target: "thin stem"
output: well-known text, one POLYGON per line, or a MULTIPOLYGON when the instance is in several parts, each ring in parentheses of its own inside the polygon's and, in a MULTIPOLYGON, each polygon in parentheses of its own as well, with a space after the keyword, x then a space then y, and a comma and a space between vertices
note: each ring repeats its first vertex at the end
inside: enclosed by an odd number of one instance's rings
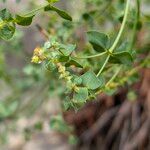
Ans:
MULTIPOLYGON (((48 4, 41 6, 25 14, 22 14, 22 16, 27 16, 25 17, 32 15, 34 15, 36 12, 41 10, 45 8, 43 7, 46 7, 48 4)), ((0 22, 0 28, 4 26, 6 24, 11 22, 11 23, 15 22, 15 17, 14 20, 12 20, 8 22, 9 21, 4 21, 0 22)))
POLYGON ((80 57, 76 57, 74 58, 81 59, 85 59, 98 57, 103 55, 109 52, 106 51, 105 52, 93 55, 80 57))
MULTIPOLYGON (((124 84, 128 79, 129 77, 133 75, 137 72, 139 71, 137 70, 140 70, 143 66, 144 68, 144 66, 147 62, 149 60, 147 60, 149 57, 149 53, 145 59, 144 57, 144 61, 141 63, 139 63, 141 64, 132 69, 125 73, 127 74, 123 77, 123 81, 125 78, 124 84)), ((115 77, 111 77, 113 78, 111 79, 107 82, 105 86, 107 85, 108 87, 111 81, 112 83, 115 77)), ((102 91, 102 89, 98 90, 100 91, 97 91, 95 95, 97 95, 101 93, 102 91)), ((118 68, 118 71, 114 74, 117 74, 113 76, 115 76, 120 72, 118 68)), ((116 87, 120 86, 120 84, 116 84, 116 87)))
POLYGON ((110 56, 110 55, 109 53, 103 65, 96 76, 98 77, 102 72, 106 65, 109 60, 110 56))
POLYGON ((48 4, 41 6, 33 10, 32 10, 29 12, 23 15, 24 16, 29 16, 36 13, 36 12, 41 10, 45 8, 43 7, 46 7, 48 4))
POLYGON ((122 66, 120 66, 115 73, 111 78, 106 84, 105 86, 107 87, 111 82, 113 82, 116 77, 119 73, 120 71, 122 66))
POLYGON ((125 11, 125 12, 122 24, 118 34, 113 44, 109 50, 108 51, 110 52, 107 57, 103 65, 100 70, 97 74, 98 77, 100 74, 101 74, 107 63, 108 62, 112 52, 113 52, 117 45, 120 39, 122 34, 125 27, 126 21, 127 23, 127 19, 129 8, 130 0, 127 0, 125 11))
POLYGON ((40 33, 44 36, 46 40, 49 40, 49 33, 38 24, 36 24, 36 26, 40 33))
MULTIPOLYGON (((121 69, 121 66, 120 66, 115 73, 111 78, 106 84, 105 87, 108 87, 110 83, 112 83, 116 77, 119 73, 121 69)), ((97 95, 102 92, 102 89, 99 89, 101 90, 97 91, 95 95, 97 95)))
POLYGON ((122 34, 125 27, 125 26, 127 19, 129 8, 130 0, 127 0, 125 11, 123 21, 121 27, 117 36, 113 44, 109 50, 111 52, 113 52, 117 45, 120 39, 122 34))
POLYGON ((140 16, 140 0, 136 0, 136 16, 133 28, 133 34, 131 44, 129 48, 129 50, 133 50, 132 49, 135 43, 137 30, 138 23, 140 16))

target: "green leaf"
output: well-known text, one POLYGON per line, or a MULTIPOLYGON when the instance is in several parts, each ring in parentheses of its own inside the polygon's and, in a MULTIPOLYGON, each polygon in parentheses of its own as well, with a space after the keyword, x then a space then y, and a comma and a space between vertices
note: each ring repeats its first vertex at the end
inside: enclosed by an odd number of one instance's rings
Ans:
POLYGON ((150 22, 150 14, 144 14, 144 19, 148 22, 150 22))
POLYGON ((69 60, 69 56, 59 55, 58 57, 58 61, 61 62, 68 62, 69 60))
POLYGON ((43 129, 43 122, 39 121, 40 122, 36 122, 34 125, 34 129, 40 131, 43 129))
POLYGON ((102 84, 101 80, 97 77, 93 71, 89 71, 87 72, 81 76, 83 85, 87 87, 89 89, 94 90, 101 86, 102 84))
POLYGON ((7 116, 8 113, 5 105, 1 102, 0 103, 0 118, 3 117, 7 116))
POLYGON ((60 0, 46 0, 47 2, 52 3, 58 2, 60 0))
POLYGON ((76 136, 72 135, 70 135, 68 141, 70 145, 77 145, 78 141, 78 138, 76 136))
POLYGON ((11 13, 6 9, 4 9, 0 11, 0 20, 7 21, 12 21, 13 19, 11 13))
POLYGON ((71 59, 65 64, 66 67, 73 66, 71 65, 75 66, 79 68, 83 68, 83 67, 78 61, 73 58, 69 58, 71 59))
POLYGON ((5 40, 8 40, 12 38, 15 32, 15 24, 10 25, 12 24, 5 24, 2 26, 0 26, 0 37, 5 40))
POLYGON ((25 17, 27 16, 23 16, 17 15, 16 14, 15 21, 18 25, 27 26, 29 26, 32 22, 32 20, 35 15, 29 16, 25 17))
POLYGON ((116 88, 108 88, 108 87, 104 89, 105 95, 106 93, 109 97, 110 96, 114 95, 117 90, 116 88))
POLYGON ((51 5, 47 5, 44 9, 46 11, 55 11, 58 15, 67 20, 72 21, 72 17, 66 12, 58 8, 51 5))
POLYGON ((128 52, 126 51, 122 52, 114 53, 113 54, 110 58, 110 62, 112 63, 116 63, 130 65, 133 61, 132 55, 128 52))
POLYGON ((90 42, 95 50, 99 52, 104 52, 108 47, 109 42, 109 38, 106 34, 95 31, 91 31, 87 32, 88 41, 90 42))
POLYGON ((1 102, 0 103, 0 118, 3 117, 8 117, 8 116, 13 114, 13 113, 16 109, 18 105, 18 103, 19 102, 15 101, 12 103, 8 105, 10 106, 5 106, 7 105, 1 102))
POLYGON ((71 100, 70 102, 70 98, 67 97, 63 102, 63 108, 64 110, 68 110, 72 108, 73 108, 73 104, 71 100))
POLYGON ((83 19, 87 21, 91 21, 92 19, 91 15, 88 13, 84 13, 82 16, 83 19))
POLYGON ((71 127, 67 125, 65 121, 64 120, 61 115, 57 115, 57 116, 52 117, 50 121, 50 127, 53 129, 62 133, 66 133, 71 130, 71 127))
POLYGON ((75 92, 73 98, 74 102, 86 102, 86 101, 88 97, 88 89, 84 87, 80 87, 82 88, 79 88, 78 92, 75 92))
POLYGON ((45 64, 46 69, 50 71, 54 71, 56 69, 56 65, 52 62, 50 61, 46 61, 45 64))
POLYGON ((45 41, 44 48, 47 49, 51 48, 52 44, 51 46, 51 42, 47 41, 46 43, 45 41))
POLYGON ((10 13, 7 9, 4 9, 0 11, 0 37, 5 40, 9 40, 14 35, 15 31, 15 25, 16 24, 12 23, 13 19, 11 14, 10 13))
POLYGON ((116 48, 114 52, 123 52, 128 50, 130 45, 128 41, 124 41, 118 48, 116 48))
POLYGON ((76 45, 70 44, 69 45, 65 46, 67 45, 61 45, 60 51, 66 56, 72 55, 70 54, 76 49, 76 45))
POLYGON ((73 79, 73 83, 75 83, 77 85, 81 85, 82 83, 82 78, 75 75, 74 75, 73 79))

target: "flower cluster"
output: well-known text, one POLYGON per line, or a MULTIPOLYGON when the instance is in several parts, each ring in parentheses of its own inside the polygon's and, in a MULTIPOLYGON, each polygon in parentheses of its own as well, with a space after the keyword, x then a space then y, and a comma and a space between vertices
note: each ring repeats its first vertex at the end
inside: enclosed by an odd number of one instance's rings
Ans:
POLYGON ((44 52, 42 48, 38 47, 36 48, 35 48, 31 62, 35 63, 39 63, 38 64, 42 62, 46 59, 46 55, 45 57, 44 52))
POLYGON ((65 65, 64 67, 61 63, 57 63, 58 71, 60 73, 60 77, 58 78, 63 79, 66 81, 67 85, 68 88, 74 91, 78 91, 79 89, 75 83, 73 83, 71 79, 73 78, 68 71, 66 71, 65 65))

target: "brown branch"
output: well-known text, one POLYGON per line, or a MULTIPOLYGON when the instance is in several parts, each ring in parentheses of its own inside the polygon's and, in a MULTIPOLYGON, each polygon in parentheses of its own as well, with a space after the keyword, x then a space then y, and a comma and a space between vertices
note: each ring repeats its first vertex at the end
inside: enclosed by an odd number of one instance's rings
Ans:
POLYGON ((44 37, 46 40, 49 40, 49 36, 48 32, 44 29, 38 24, 36 24, 36 26, 39 31, 44 37))
POLYGON ((119 150, 123 150, 122 149, 128 137, 130 124, 130 119, 128 118, 125 122, 123 126, 123 128, 121 132, 120 142, 119 146, 119 150))
POLYGON ((118 107, 114 107, 116 108, 113 108, 105 112, 92 127, 83 133, 80 138, 82 138, 80 139, 86 143, 90 141, 100 132, 102 132, 105 127, 109 124, 116 114, 118 110, 118 107))
POLYGON ((109 148, 113 146, 112 145, 115 139, 118 134, 118 133, 121 128, 123 124, 125 119, 130 115, 131 111, 132 103, 126 100, 122 105, 112 125, 106 137, 105 148, 106 149, 111 149, 109 148))
POLYGON ((142 126, 138 132, 131 140, 126 143, 123 149, 124 150, 132 150, 137 149, 140 145, 142 148, 149 137, 150 129, 150 119, 146 119, 148 120, 144 122, 142 126))

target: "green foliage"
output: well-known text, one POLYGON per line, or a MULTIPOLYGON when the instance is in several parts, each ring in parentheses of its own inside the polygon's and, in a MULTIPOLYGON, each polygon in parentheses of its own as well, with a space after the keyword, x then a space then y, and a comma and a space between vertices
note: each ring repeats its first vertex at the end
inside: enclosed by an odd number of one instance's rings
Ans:
MULTIPOLYGON (((6 0, 0 0, 0 3, 2 1, 4 3, 8 1, 6 0)), ((18 3, 22 0, 16 0, 16 3, 18 3)))
POLYGON ((67 67, 71 66, 75 66, 79 68, 83 68, 82 64, 81 64, 75 59, 71 57, 70 57, 68 61, 66 62, 65 66, 67 67))
MULTIPOLYGON (((58 15, 67 20, 72 21, 72 19, 70 15, 64 11, 55 7, 50 4, 45 5, 47 6, 43 6, 28 13, 24 15, 20 15, 20 14, 15 15, 15 17, 13 17, 13 15, 6 9, 1 10, 0 13, 0 37, 4 39, 4 40, 8 40, 12 38, 15 32, 15 27, 16 29, 15 25, 17 24, 23 26, 29 26, 31 24, 34 17, 37 13, 39 11, 42 9, 46 11, 52 10, 50 11, 55 11, 58 15)), ((48 1, 49 3, 53 3, 57 1, 48 1)))
POLYGON ((61 115, 57 115, 57 116, 52 117, 50 121, 50 126, 51 128, 56 130, 57 131, 61 132, 62 133, 66 133, 71 130, 72 130, 72 128, 68 126, 64 120, 61 115))
POLYGON ((12 23, 13 19, 11 14, 10 13, 7 9, 4 9, 0 11, 0 37, 6 40, 11 39, 15 32, 15 25, 16 24, 12 23))
POLYGON ((65 12, 65 11, 58 9, 58 8, 51 5, 49 5, 45 7, 44 10, 47 11, 53 11, 57 12, 58 15, 67 20, 72 21, 72 17, 65 12))
POLYGON ((79 87, 81 88, 77 89, 77 92, 76 90, 73 97, 73 101, 77 103, 81 103, 85 102, 88 97, 88 89, 86 88, 79 87))
POLYGON ((8 106, 5 106, 7 105, 2 102, 0 102, 0 120, 7 117, 11 116, 15 111, 17 107, 18 103, 16 102, 14 102, 8 106))
POLYGON ((76 45, 70 44, 68 45, 61 45, 60 52, 62 52, 63 55, 67 56, 71 55, 72 52, 76 49, 76 45))
POLYGON ((50 3, 54 3, 60 1, 58 0, 45 0, 48 1, 50 3))
MULTIPOLYGON (((75 30, 72 24, 68 25, 69 22, 65 23, 63 22, 58 30, 59 30, 59 34, 54 36, 48 34, 49 38, 45 43, 43 47, 37 47, 34 51, 32 59, 32 63, 42 64, 46 69, 52 73, 56 73, 58 78, 64 81, 66 86, 65 89, 66 89, 65 96, 70 99, 69 106, 74 107, 82 106, 85 102, 97 96, 101 92, 111 93, 116 90, 116 87, 114 88, 109 87, 116 78, 123 68, 127 68, 132 66, 135 58, 133 49, 133 45, 135 36, 132 37, 131 42, 121 39, 123 32, 128 25, 129 21, 133 16, 131 18, 127 15, 130 13, 129 5, 130 7, 130 0, 127 0, 126 5, 124 5, 124 2, 118 3, 117 7, 125 9, 124 13, 122 17, 122 23, 118 32, 117 36, 112 38, 107 32, 107 34, 96 31, 90 30, 86 33, 87 37, 87 41, 92 45, 93 49, 87 43, 87 48, 84 48, 84 51, 79 51, 78 43, 74 44, 76 41, 70 39, 68 35, 67 39, 63 33, 71 31, 70 37, 75 30), (66 31, 61 29, 63 24, 63 29, 66 29, 66 31), (115 68, 116 72, 112 70, 115 68), (67 42, 70 40, 72 42, 67 42)), ((40 10, 48 11, 52 11, 56 12, 59 16, 67 20, 72 21, 72 17, 64 11, 52 5, 58 0, 47 0, 48 4, 33 10, 28 13, 23 15, 17 14, 18 15, 13 15, 6 9, 1 10, 0 15, 1 22, 0 23, 0 36, 4 39, 8 40, 12 37, 15 31, 15 24, 23 26, 28 26, 31 24, 34 17, 40 10)), ((138 7, 139 3, 137 3, 137 7, 136 12, 134 9, 134 14, 138 14, 132 23, 138 27, 139 17, 139 11, 138 7)), ((95 16, 97 11, 95 9, 89 12, 84 12, 90 15, 90 23, 95 16)), ((34 72, 30 67, 23 70, 28 74, 34 72)), ((96 6, 102 2, 94 1, 93 6, 96 7, 96 6)), ((89 1, 84 3, 88 6, 91 2, 89 1)), ((137 28, 133 27, 135 35, 137 28)), ((124 83, 122 80, 118 85, 124 83)), ((88 23, 89 20, 84 20, 88 23)), ((79 22, 83 23, 82 20, 79 22)))
POLYGON ((131 65, 133 61, 133 57, 132 56, 129 52, 125 51, 123 51, 121 52, 113 53, 110 59, 111 62, 114 63, 119 63, 124 64, 131 65))
POLYGON ((87 33, 88 39, 90 43, 91 43, 93 47, 96 51, 101 52, 105 51, 109 46, 109 38, 106 34, 95 31, 90 31, 88 32, 87 33))
POLYGON ((87 72, 83 75, 81 76, 83 85, 87 87, 89 89, 95 90, 95 89, 99 88, 102 84, 102 83, 98 77, 97 77, 93 71, 89 71, 87 72))
POLYGON ((24 16, 16 15, 15 17, 15 21, 18 25, 25 26, 29 26, 32 22, 32 18, 33 20, 34 15, 28 16, 24 16))
MULTIPOLYGON (((140 67, 149 67, 149 43, 147 39, 150 39, 148 34, 145 39, 140 42, 141 39, 137 39, 136 35, 139 30, 143 29, 143 33, 148 28, 149 22, 149 16, 143 13, 140 17, 139 4, 134 5, 130 5, 131 0, 123 1, 117 1, 113 2, 109 0, 105 2, 101 0, 88 0, 82 1, 83 3, 82 12, 77 8, 71 13, 75 19, 71 22, 72 18, 69 14, 53 5, 59 0, 46 0, 46 4, 24 14, 20 13, 14 14, 10 13, 8 9, 2 9, 0 12, 0 37, 5 40, 10 40, 5 43, 1 40, 0 47, 0 78, 7 80, 11 78, 15 82, 11 86, 13 94, 5 101, 5 99, 0 102, 0 120, 6 119, 12 116, 18 116, 22 114, 31 114, 35 109, 40 107, 43 99, 57 93, 61 100, 65 110, 72 109, 78 110, 87 102, 96 98, 102 92, 109 95, 114 94, 120 86, 130 85, 138 80, 137 74, 140 67), (31 60, 33 64, 27 64, 22 70, 18 69, 20 72, 9 75, 4 66, 6 65, 5 58, 8 54, 12 53, 15 57, 19 58, 18 53, 22 56, 20 60, 29 62, 30 55, 21 52, 22 47, 16 46, 18 42, 18 39, 12 36, 16 33, 16 26, 30 26, 35 16, 42 11, 46 11, 46 14, 50 13, 50 20, 48 15, 44 16, 47 22, 45 29, 41 28, 40 32, 45 35, 46 39, 44 44, 34 49, 32 60, 31 60), (22 97, 27 97, 30 95, 34 94, 26 105, 22 101, 22 97), (141 55, 146 52, 147 58, 143 59, 139 59, 141 55), (60 20, 58 17, 64 18, 60 20), (143 47, 139 45, 143 43, 143 47), (106 27, 110 24, 109 28, 106 27)), ((59 117, 54 117, 50 122, 50 127, 66 134, 71 130, 60 115, 59 117)), ((38 122, 32 129, 25 129, 25 135, 27 139, 31 136, 32 130, 42 130, 42 123, 38 122)), ((136 96, 134 92, 128 92, 128 99, 134 101, 136 96)), ((74 137, 70 137, 71 143, 76 143, 74 137)))

